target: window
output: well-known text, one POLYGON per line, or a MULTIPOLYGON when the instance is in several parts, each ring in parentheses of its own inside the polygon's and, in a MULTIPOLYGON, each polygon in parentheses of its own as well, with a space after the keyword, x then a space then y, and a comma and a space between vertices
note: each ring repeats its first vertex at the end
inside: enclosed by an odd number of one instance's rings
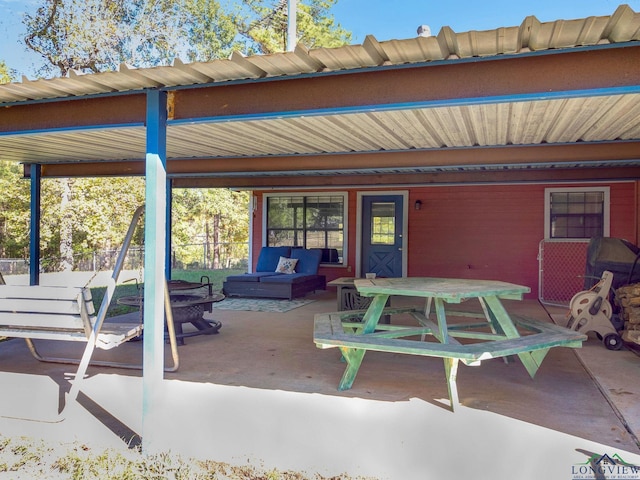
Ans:
POLYGON ((270 246, 290 246, 297 247, 335 249, 338 254, 338 263, 342 263, 346 234, 346 194, 334 193, 330 194, 298 195, 265 195, 266 215, 266 238, 265 245, 270 246))
POLYGON ((373 202, 371 206, 371 234, 370 243, 373 245, 394 245, 396 233, 395 228, 395 202, 373 202))
POLYGON ((589 187, 587 188, 551 188, 545 190, 545 238, 552 239, 587 239, 597 236, 609 236, 609 187, 589 187))

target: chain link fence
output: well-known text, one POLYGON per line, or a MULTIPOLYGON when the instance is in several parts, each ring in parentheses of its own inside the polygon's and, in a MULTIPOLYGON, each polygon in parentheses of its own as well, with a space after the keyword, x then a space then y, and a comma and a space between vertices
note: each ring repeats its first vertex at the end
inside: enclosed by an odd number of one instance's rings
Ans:
POLYGON ((585 275, 588 240, 580 241, 571 241, 546 239, 541 241, 539 245, 539 292, 538 296, 540 301, 545 304, 560 306, 568 306, 572 297, 577 293, 584 290, 584 275, 585 275))
MULTIPOLYGON (((248 243, 223 243, 215 244, 193 243, 195 244, 178 245, 173 247, 171 257, 172 268, 189 270, 208 269, 239 269, 246 268, 248 263, 248 243)), ((110 270, 114 268, 119 249, 97 251, 87 254, 79 254, 73 256, 73 270, 85 272, 110 270)), ((20 275, 29 273, 29 259, 0 259, 0 272, 4 275, 20 275)), ((124 262, 123 270, 142 270, 144 263, 144 247, 130 247, 124 262)), ((59 272, 63 270, 61 259, 42 258, 41 263, 41 273, 59 272)))
POLYGON ((172 251, 172 268, 177 269, 193 270, 204 269, 231 269, 246 268, 248 264, 248 258, 249 248, 248 243, 221 243, 215 244, 197 243, 173 246, 172 251))

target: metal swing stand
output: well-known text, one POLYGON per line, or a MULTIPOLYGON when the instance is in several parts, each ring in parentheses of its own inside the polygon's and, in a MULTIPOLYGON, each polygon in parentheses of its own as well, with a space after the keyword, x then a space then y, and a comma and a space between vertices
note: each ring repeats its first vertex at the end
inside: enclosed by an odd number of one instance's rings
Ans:
MULTIPOLYGON (((88 342, 94 345, 102 329, 108 309, 112 301, 119 277, 134 234, 146 206, 142 205, 136 209, 116 260, 112 274, 108 282, 106 290, 96 317, 92 324, 92 330, 88 342)), ((94 360, 90 360, 93 351, 93 347, 88 347, 80 360, 70 358, 50 357, 41 355, 37 350, 31 338, 24 338, 33 356, 37 359, 44 362, 71 364, 80 364, 76 378, 81 374, 84 375, 89 364, 96 366, 103 366, 130 369, 141 369, 143 365, 118 362, 94 360)), ((173 365, 165 368, 165 372, 176 372, 179 367, 179 356, 177 348, 177 340, 173 328, 169 328, 169 340, 172 355, 173 365)), ((165 282, 165 307, 167 324, 173 327, 174 323, 167 286, 165 282)), ((70 395, 74 399, 77 392, 72 387, 70 395)), ((140 331, 142 331, 142 322, 140 322, 140 331)))

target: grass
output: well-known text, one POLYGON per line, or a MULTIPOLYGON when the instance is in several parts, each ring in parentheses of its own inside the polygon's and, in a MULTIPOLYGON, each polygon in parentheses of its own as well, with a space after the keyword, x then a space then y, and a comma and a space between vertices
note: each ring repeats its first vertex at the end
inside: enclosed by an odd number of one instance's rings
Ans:
POLYGON ((144 455, 135 449, 121 449, 94 450, 86 444, 77 443, 53 445, 25 438, 4 437, 0 435, 0 478, 23 479, 52 479, 95 480, 107 478, 111 480, 235 480, 365 480, 361 477, 350 477, 343 475, 336 477, 326 477, 316 474, 309 476, 301 472, 273 470, 268 470, 249 465, 235 466, 225 463, 208 460, 185 459, 180 456, 167 453, 152 455, 144 455))
MULTIPOLYGON (((172 279, 198 283, 202 281, 207 282, 206 277, 213 286, 213 291, 221 291, 223 282, 226 276, 244 273, 245 270, 237 269, 227 269, 223 270, 172 270, 172 279)), ((118 304, 117 299, 128 296, 135 296, 140 295, 140 291, 143 287, 142 283, 128 282, 117 285, 107 316, 111 317, 137 311, 139 310, 134 307, 118 304)), ((96 311, 100 306, 106 291, 106 287, 95 287, 91 289, 93 301, 96 311)))

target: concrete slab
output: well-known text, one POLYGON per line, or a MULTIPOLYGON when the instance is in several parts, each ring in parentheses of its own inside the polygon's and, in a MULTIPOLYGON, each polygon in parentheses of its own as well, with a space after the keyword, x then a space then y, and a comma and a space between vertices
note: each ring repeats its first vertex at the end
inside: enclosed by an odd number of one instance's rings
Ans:
MULTIPOLYGON (((449 410, 443 363, 440 359, 368 352, 352 389, 341 393, 336 389, 344 368, 337 350, 317 350, 312 341, 313 313, 335 310, 335 292, 314 295, 315 302, 285 313, 217 311, 213 315, 224 324, 218 335, 191 337, 180 347, 181 365, 179 372, 166 374, 150 431, 144 432, 155 448, 215 460, 331 475, 368 475, 376 478, 405 479, 481 477, 486 478, 572 478, 572 467, 586 462, 590 454, 617 454, 630 463, 640 464, 635 416, 632 421, 624 415, 635 413, 640 358, 629 352, 611 352, 595 342, 581 350, 587 361, 578 358, 572 349, 552 349, 533 380, 519 362, 507 364, 499 359, 484 362, 478 367, 461 367, 457 379, 462 406, 455 414, 449 410), (624 402, 611 402, 619 396, 624 402)), ((92 367, 78 407, 60 424, 43 424, 0 418, 0 431, 5 435, 30 435, 61 442, 77 440, 105 446, 136 444, 141 433, 142 386, 140 372, 92 367)), ((13 340, 0 345, 0 361, 5 372, 23 375, 39 375, 66 391, 72 366, 39 363, 30 356, 23 341, 13 340)), ((545 320, 547 314, 537 301, 507 302, 508 310, 545 320)), ((101 357, 133 360, 141 358, 141 342, 130 343, 110 352, 99 352, 101 357)), ((67 354, 78 346, 49 341, 42 347, 67 354)), ((38 400, 57 405, 60 396, 48 390, 38 400)))

